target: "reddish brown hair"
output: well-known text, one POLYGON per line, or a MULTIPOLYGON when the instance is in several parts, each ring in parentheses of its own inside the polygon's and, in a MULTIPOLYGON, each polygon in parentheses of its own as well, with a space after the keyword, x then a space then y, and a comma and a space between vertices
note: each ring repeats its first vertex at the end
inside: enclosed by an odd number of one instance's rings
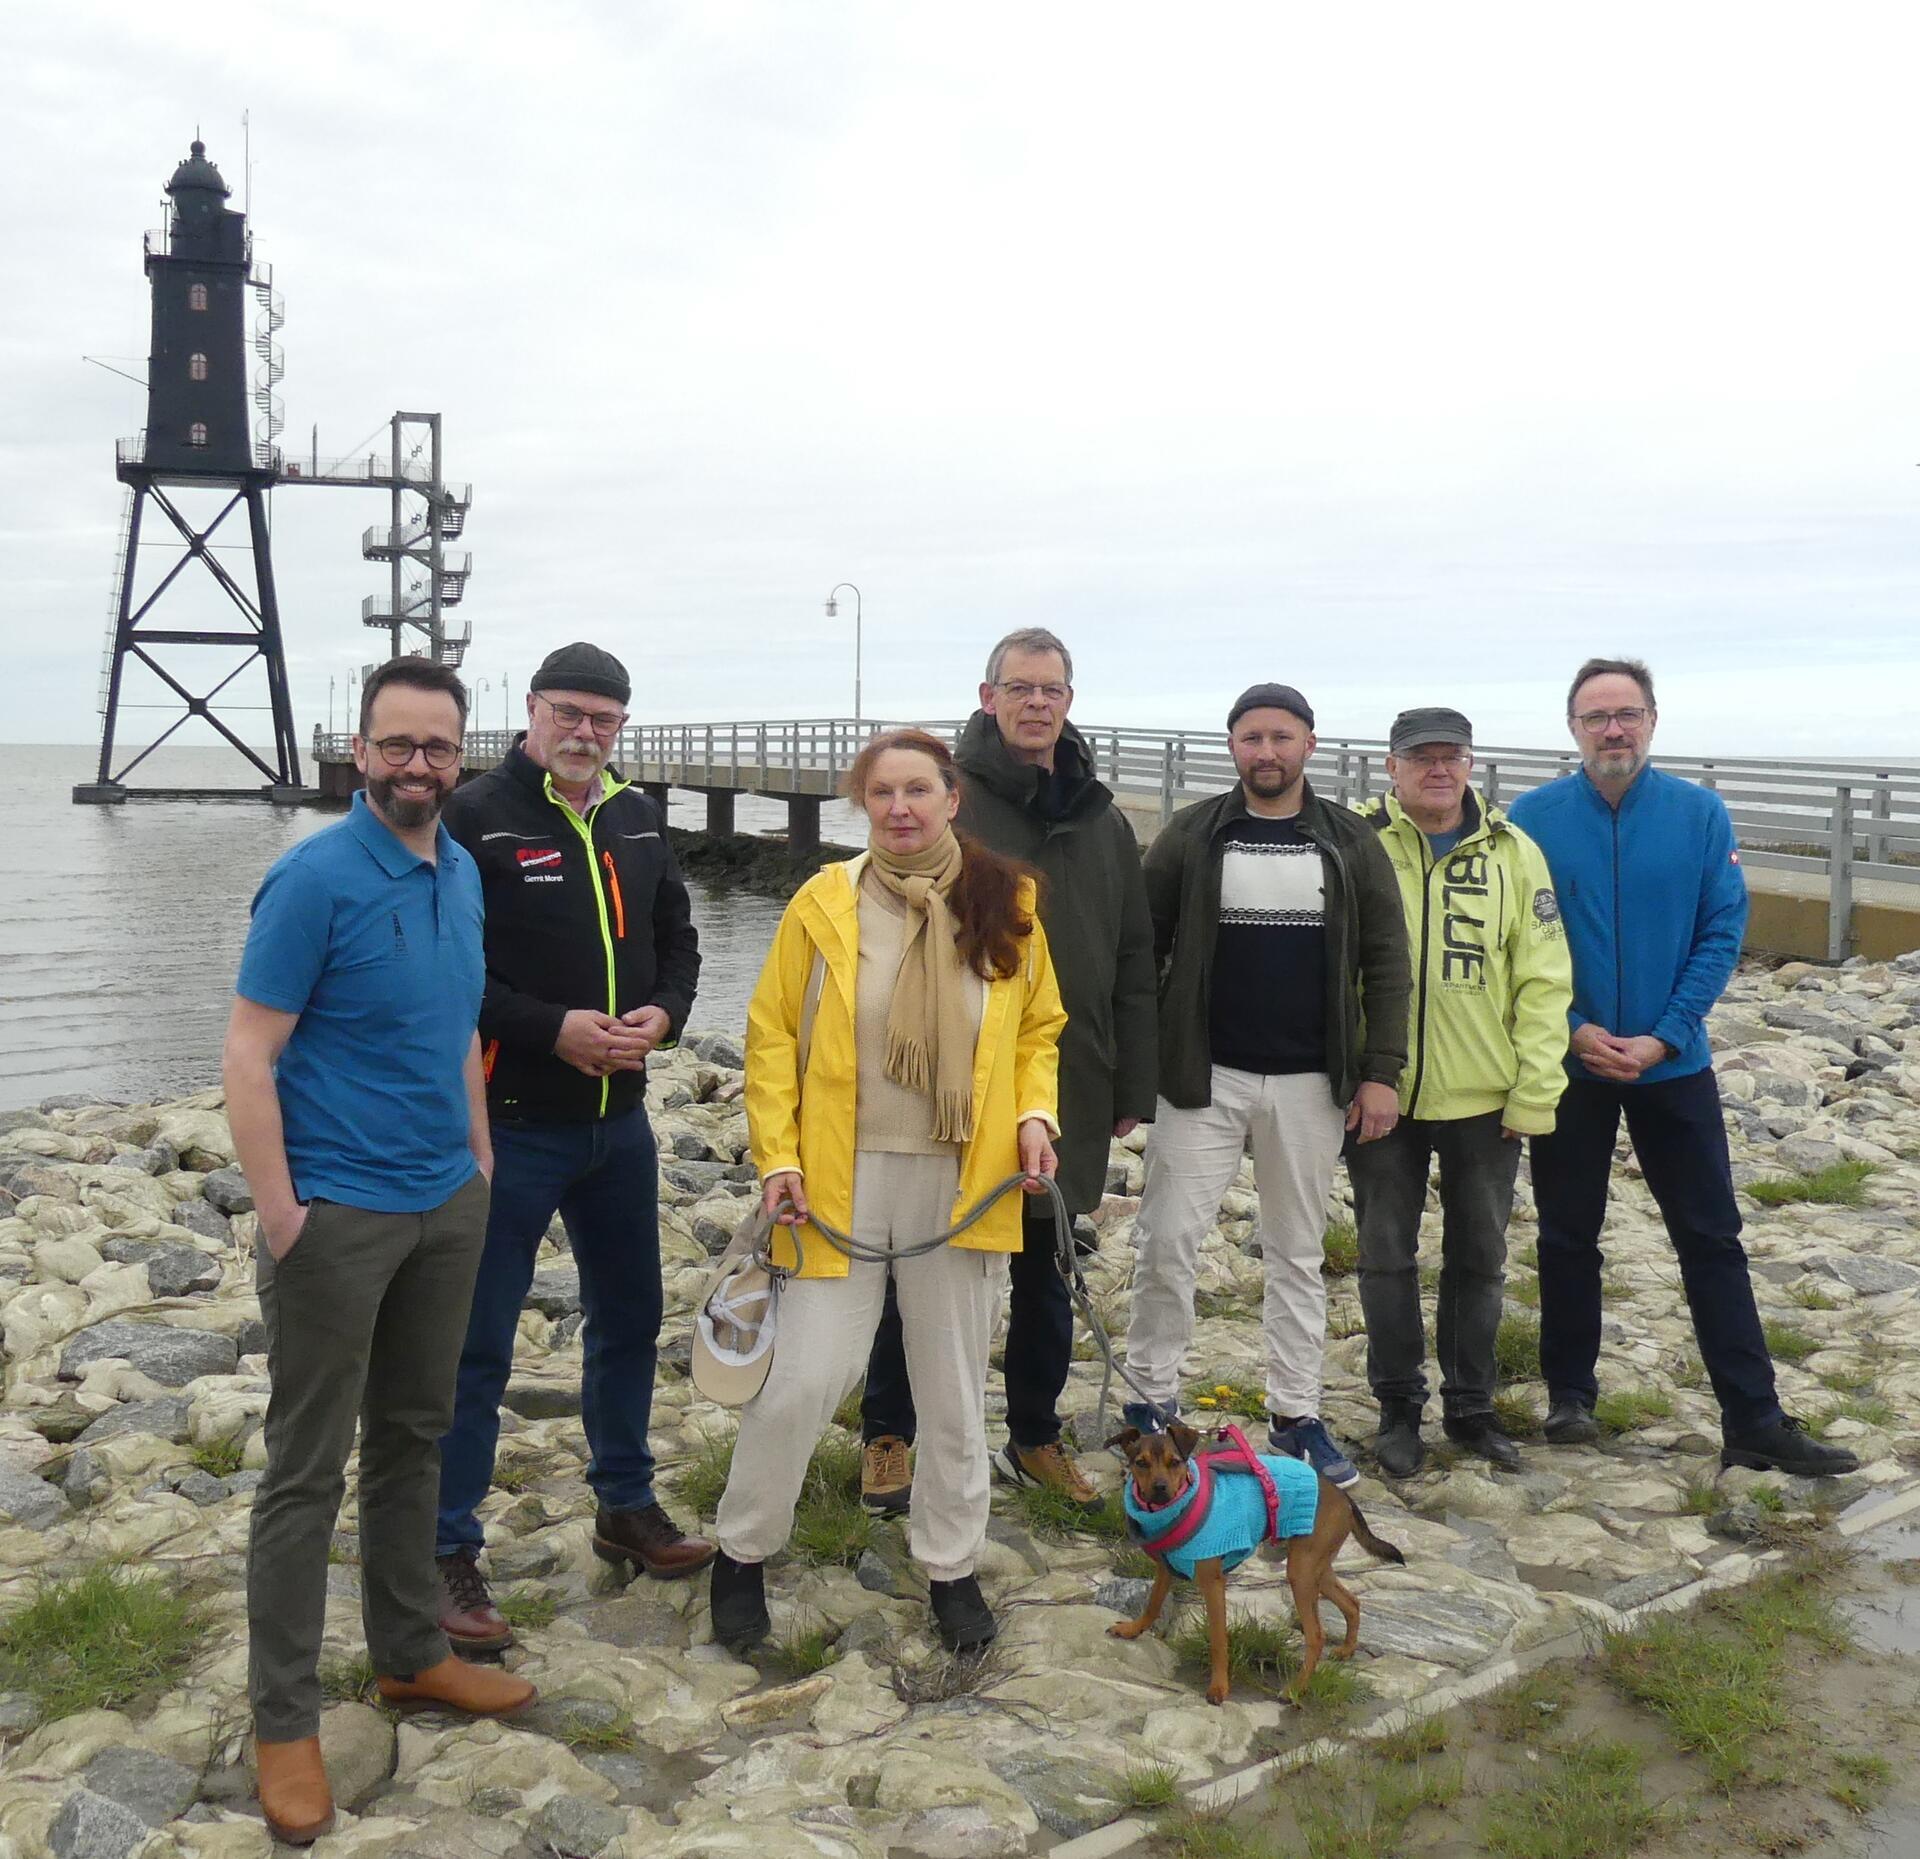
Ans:
MULTIPOLYGON (((1032 883, 1037 904, 1041 877, 1028 866, 994 852, 972 836, 956 832, 963 856, 962 872, 947 901, 957 924, 957 941, 962 960, 984 980, 1009 978, 1020 966, 1023 942, 1032 934, 1032 918, 1019 901, 1022 882, 1032 883)), ((918 729, 901 729, 874 735, 861 750, 849 768, 843 790, 847 798, 861 804, 879 756, 895 749, 926 755, 933 762, 948 792, 959 792, 962 780, 949 746, 936 736, 918 729)))

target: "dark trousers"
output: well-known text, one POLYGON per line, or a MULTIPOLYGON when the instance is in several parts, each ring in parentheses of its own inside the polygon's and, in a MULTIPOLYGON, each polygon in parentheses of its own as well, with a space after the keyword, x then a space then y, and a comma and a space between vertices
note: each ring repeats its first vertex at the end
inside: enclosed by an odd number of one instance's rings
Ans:
MULTIPOLYGON (((1007 1427, 1014 1445, 1028 1449, 1058 1442, 1061 1427, 1056 1404, 1066 1383, 1072 1348, 1073 1312, 1068 1290, 1055 1265, 1056 1238, 1049 1197, 1028 1197, 1023 1206, 1023 1245, 1010 1259, 1010 1307, 1004 1354, 1007 1427)), ((862 1406, 863 1438, 868 1442, 891 1434, 912 1443, 917 1427, 894 1284, 890 1274, 880 1323, 870 1354, 862 1406)))
POLYGON ((1532 1138, 1532 1173, 1538 1215, 1543 1369, 1551 1398, 1594 1401, 1601 1326, 1601 1237, 1619 1119, 1624 1112, 1629 1138, 1673 1243, 1703 1361, 1729 1433, 1745 1432, 1780 1418, 1773 1371, 1752 1291, 1715 1076, 1710 1068, 1683 1077, 1625 1085, 1582 1078, 1569 1081, 1552 1135, 1532 1138))
POLYGON ((459 1370, 453 1422, 441 1444, 437 1554, 480 1544, 484 1536, 475 1512, 491 1484, 499 1430, 499 1405, 510 1373, 519 1316, 532 1278, 537 1250, 556 1210, 564 1223, 579 1274, 585 1320, 581 1419, 591 1454, 587 1480, 602 1504, 619 1511, 652 1504, 654 1463, 648 1437, 662 1307, 657 1148, 644 1108, 638 1107, 610 1120, 577 1124, 496 1123, 493 1130, 496 1163, 492 1207, 459 1370))
POLYGON ((441 1589, 432 1564, 437 1443, 452 1413, 455 1372, 486 1219, 487 1183, 477 1172, 440 1207, 418 1214, 386 1214, 315 1199, 291 1251, 277 1263, 262 1242, 256 1255, 257 1282, 267 1342, 271 1394, 264 1427, 268 1464, 252 1505, 248 1562, 249 1688, 257 1736, 272 1743, 315 1735, 321 1708, 318 1662, 323 1637, 329 1548, 345 1488, 345 1467, 360 1425, 358 1500, 363 1620, 369 1653, 377 1673, 405 1677, 447 1658, 449 1646, 437 1623, 441 1589))
POLYGON ((1522 1145, 1502 1136, 1501 1112, 1450 1120, 1401 1119, 1387 1137, 1346 1150, 1358 1228, 1359 1288, 1367 1329, 1369 1381, 1377 1398, 1423 1404, 1427 1394, 1417 1252, 1431 1163, 1438 1159, 1443 1220, 1440 1282, 1434 1339, 1444 1412, 1458 1418, 1491 1413, 1495 1376, 1495 1342, 1502 1311, 1506 1239, 1522 1145))

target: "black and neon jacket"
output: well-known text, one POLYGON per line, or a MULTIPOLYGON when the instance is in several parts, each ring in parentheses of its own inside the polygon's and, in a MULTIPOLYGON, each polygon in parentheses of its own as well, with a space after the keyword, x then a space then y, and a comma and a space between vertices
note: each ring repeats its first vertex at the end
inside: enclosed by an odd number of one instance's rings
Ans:
POLYGON ((479 1024, 491 1116, 504 1121, 583 1122, 619 1114, 641 1101, 645 1075, 630 1071, 595 1080, 553 1055, 566 1012, 581 1007, 618 1015, 649 1004, 665 1009, 676 1039, 692 1006, 701 961, 688 896, 656 804, 608 769, 604 795, 583 818, 552 792, 546 771, 526 755, 518 737, 501 764, 457 789, 445 808, 447 830, 478 862, 484 895, 486 983, 479 1024))

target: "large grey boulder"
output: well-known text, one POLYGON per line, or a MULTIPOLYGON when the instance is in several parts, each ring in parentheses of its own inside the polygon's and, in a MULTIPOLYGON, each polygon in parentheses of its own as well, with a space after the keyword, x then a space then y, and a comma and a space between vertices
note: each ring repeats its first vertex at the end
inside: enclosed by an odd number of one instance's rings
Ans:
POLYGON ((1858 1294, 1868 1296, 1906 1290, 1920 1284, 1920 1269, 1897 1260, 1869 1255, 1837 1254, 1808 1261, 1808 1270, 1846 1284, 1858 1294))
POLYGON ((135 1747, 106 1748, 88 1764, 82 1776, 87 1789, 132 1811, 148 1828, 157 1828, 185 1813, 197 1794, 198 1772, 153 1751, 135 1747))
POLYGON ((0 1517, 30 1529, 43 1529, 68 1515, 68 1506, 60 1491, 36 1475, 5 1459, 0 1459, 0 1517))
POLYGON ((229 1166, 217 1169, 207 1175, 202 1184, 202 1194, 216 1209, 228 1215, 254 1211, 254 1203, 244 1175, 238 1168, 229 1166))
POLYGON ((175 1443, 184 1442, 188 1436, 189 1400, 183 1396, 168 1396, 145 1401, 130 1401, 106 1410, 78 1435, 81 1446, 94 1446, 119 1435, 143 1433, 175 1443))
POLYGON ((164 1324, 110 1320, 80 1331, 61 1352, 59 1377, 76 1381, 91 1362, 120 1358, 162 1386, 181 1387, 204 1375, 228 1375, 235 1372, 239 1353, 232 1338, 164 1324))
POLYGON ((57 1859, 123 1859, 148 1837, 150 1828, 135 1812, 120 1803, 82 1786, 66 1800, 49 1830, 48 1843, 57 1859))
POLYGON ((576 1267, 557 1267, 534 1273, 524 1304, 550 1318, 561 1318, 581 1310, 580 1276, 576 1267))
POLYGON ((197 1198, 177 1204, 171 1216, 172 1222, 202 1237, 211 1239, 225 1246, 232 1245, 232 1233, 229 1218, 205 1199, 197 1198))
POLYGON ((150 1289, 155 1298, 182 1297, 217 1289, 222 1273, 219 1261, 189 1246, 175 1244, 158 1247, 145 1261, 150 1289))

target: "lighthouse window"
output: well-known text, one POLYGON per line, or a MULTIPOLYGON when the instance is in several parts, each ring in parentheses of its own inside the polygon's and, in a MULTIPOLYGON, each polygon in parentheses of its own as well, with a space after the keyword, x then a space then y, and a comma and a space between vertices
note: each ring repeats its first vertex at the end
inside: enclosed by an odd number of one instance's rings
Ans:
POLYGON ((189 444, 193 447, 205 447, 208 443, 208 428, 205 422, 193 422, 189 428, 189 444))
POLYGON ((204 382, 208 377, 208 361, 205 353, 195 352, 189 356, 189 378, 195 382, 204 382))
POLYGON ((191 311, 204 312, 208 307, 208 293, 205 283, 197 283, 190 284, 188 296, 188 306, 191 311))

